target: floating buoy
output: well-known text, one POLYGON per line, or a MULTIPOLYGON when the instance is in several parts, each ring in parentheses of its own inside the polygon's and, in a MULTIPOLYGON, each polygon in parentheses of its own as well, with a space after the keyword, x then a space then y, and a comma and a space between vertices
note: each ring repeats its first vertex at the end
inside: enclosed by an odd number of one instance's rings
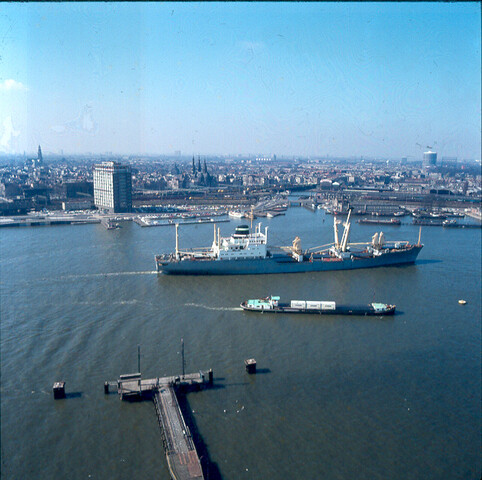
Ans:
POLYGON ((465 300, 461 299, 458 301, 459 304, 464 305, 467 303, 465 300))

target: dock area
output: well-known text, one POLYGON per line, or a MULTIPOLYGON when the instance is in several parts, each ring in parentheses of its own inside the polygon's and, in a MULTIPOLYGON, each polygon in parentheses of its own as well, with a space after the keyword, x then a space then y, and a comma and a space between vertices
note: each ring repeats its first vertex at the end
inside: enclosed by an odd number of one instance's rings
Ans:
POLYGON ((60 215, 58 216, 31 216, 5 217, 0 219, 0 227, 26 227, 45 226, 68 225, 77 225, 99 223, 102 221, 98 218, 73 216, 66 215, 64 216, 60 215))
POLYGON ((138 216, 133 219, 135 223, 142 227, 172 226, 175 226, 176 224, 185 225, 196 225, 209 223, 210 224, 228 222, 231 220, 228 218, 216 218, 212 217, 208 218, 197 218, 193 217, 189 218, 172 218, 168 219, 164 218, 159 218, 154 216, 150 217, 146 216, 138 216))
MULTIPOLYGON (((186 392, 192 390, 198 390, 213 384, 213 372, 211 368, 209 371, 183 375, 149 379, 142 379, 140 373, 121 375, 117 382, 117 389, 121 400, 153 399, 162 436, 163 444, 171 478, 175 480, 204 479, 200 460, 189 428, 184 420, 177 396, 181 392, 186 392)), ((106 393, 113 382, 106 382, 106 393)))

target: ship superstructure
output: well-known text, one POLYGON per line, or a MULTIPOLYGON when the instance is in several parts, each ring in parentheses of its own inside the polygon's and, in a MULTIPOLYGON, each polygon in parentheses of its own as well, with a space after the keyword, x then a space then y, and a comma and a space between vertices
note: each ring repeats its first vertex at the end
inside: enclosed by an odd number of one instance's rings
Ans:
POLYGON ((257 225, 254 233, 250 233, 249 227, 245 225, 238 226, 230 237, 221 237, 219 228, 214 225, 214 236, 212 246, 182 250, 179 247, 179 239, 178 224, 176 224, 176 248, 174 254, 162 255, 156 256, 156 262, 159 271, 161 265, 169 265, 176 262, 197 261, 226 261, 256 259, 263 259, 267 257, 267 233, 268 227, 265 227, 264 234, 261 230, 261 224, 257 225))
POLYGON ((216 234, 211 249, 214 256, 217 260, 239 260, 249 258, 266 258, 267 254, 267 231, 268 227, 265 227, 265 232, 261 233, 261 224, 258 224, 254 233, 250 233, 248 225, 241 225, 235 228, 235 233, 230 237, 220 237, 220 232, 218 228, 217 239, 216 234))
POLYGON ((411 244, 407 241, 386 241, 383 232, 376 233, 368 243, 348 243, 351 211, 349 212, 341 238, 339 238, 338 226, 341 222, 334 216, 334 243, 302 251, 300 238, 296 237, 290 247, 268 247, 268 228, 261 232, 261 224, 257 225, 251 234, 248 225, 239 225, 231 237, 221 237, 219 228, 214 227, 214 239, 211 247, 185 250, 179 249, 178 225, 176 225, 176 253, 156 256, 156 267, 159 272, 171 274, 204 275, 291 273, 299 273, 311 271, 343 270, 414 263, 423 246, 420 242, 420 233, 417 244, 411 244))

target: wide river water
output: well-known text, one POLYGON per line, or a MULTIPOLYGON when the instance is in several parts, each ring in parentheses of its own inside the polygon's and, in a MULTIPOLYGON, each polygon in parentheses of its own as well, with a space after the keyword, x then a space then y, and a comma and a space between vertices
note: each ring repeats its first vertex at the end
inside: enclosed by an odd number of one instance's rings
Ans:
MULTIPOLYGON (((216 388, 188 394, 186 400, 204 464, 209 460, 209 478, 282 480, 289 479, 450 479, 479 480, 481 476, 481 230, 425 227, 422 232, 424 247, 415 265, 351 271, 279 275, 176 277, 158 275, 154 270, 154 255, 174 250, 175 232, 173 226, 146 228, 127 222, 119 229, 109 231, 99 224, 74 226, 5 228, 0 230, 1 328, 1 477, 7 479, 170 479, 153 402, 122 403, 116 394, 104 395, 104 380, 116 381, 119 374, 137 372, 137 346, 141 345, 141 370, 144 378, 181 374, 180 339, 184 338, 186 373, 213 368, 216 388), (239 310, 241 300, 279 294, 282 299, 334 300, 341 303, 393 302, 398 308, 395 317, 376 317, 256 314, 239 310), (66 381, 67 400, 53 400, 52 384, 60 379, 66 381), (257 359, 259 374, 247 375, 243 360, 253 357, 257 359)), ((325 244, 333 240, 332 216, 292 207, 286 215, 262 221, 269 226, 269 244, 289 246, 297 234, 304 248, 325 244)), ((211 245, 213 234, 210 224, 180 227, 180 247, 211 245)), ((418 228, 408 224, 382 227, 388 240, 418 240, 418 228)), ((350 241, 367 241, 381 226, 353 224, 350 241)), ((229 235, 240 221, 219 224, 223 236, 229 235)))

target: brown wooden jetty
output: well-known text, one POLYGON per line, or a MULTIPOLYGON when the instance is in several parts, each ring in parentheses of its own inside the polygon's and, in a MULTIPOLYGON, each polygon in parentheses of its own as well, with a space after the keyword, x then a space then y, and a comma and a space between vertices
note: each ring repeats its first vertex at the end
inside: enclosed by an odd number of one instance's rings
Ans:
POLYGON ((149 379, 142 379, 140 373, 121 375, 117 382, 118 394, 122 400, 131 400, 149 398, 153 400, 156 410, 163 440, 163 444, 171 477, 175 480, 204 479, 201 466, 200 460, 195 447, 190 430, 183 417, 177 398, 177 392, 203 388, 213 384, 213 373, 212 369, 206 372, 201 371, 197 373, 184 375, 149 379))

